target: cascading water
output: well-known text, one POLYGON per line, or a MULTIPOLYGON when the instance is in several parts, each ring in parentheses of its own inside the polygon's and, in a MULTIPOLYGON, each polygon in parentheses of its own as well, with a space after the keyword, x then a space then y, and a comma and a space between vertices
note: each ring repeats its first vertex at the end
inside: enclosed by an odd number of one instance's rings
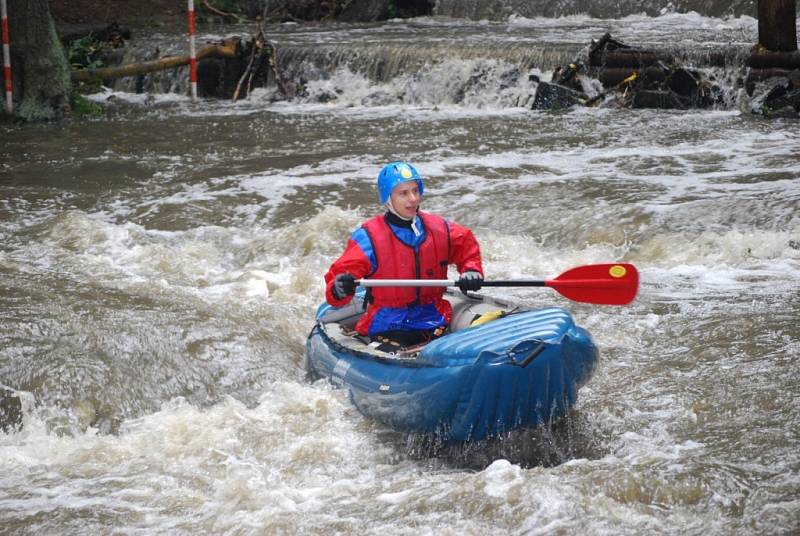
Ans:
POLYGON ((561 17, 570 15, 583 14, 598 18, 617 18, 645 13, 650 16, 654 16, 678 12, 682 13, 693 12, 712 17, 738 16, 745 15, 754 16, 756 12, 756 2, 752 0, 723 1, 719 0, 616 0, 611 2, 592 0, 499 0, 495 1, 479 0, 436 0, 433 15, 477 19, 501 20, 513 15, 528 17, 561 17))
MULTIPOLYGON (((580 59, 591 42, 608 32, 618 39, 641 48, 654 48, 670 55, 686 67, 702 70, 719 83, 727 94, 724 105, 735 109, 745 62, 756 33, 756 21, 749 17, 710 19, 694 14, 671 14, 656 18, 636 14, 620 19, 596 19, 582 15, 556 19, 513 17, 504 22, 473 22, 423 18, 382 25, 336 26, 296 30, 291 24, 271 27, 267 37, 275 48, 275 65, 282 82, 280 89, 272 76, 267 89, 272 99, 351 106, 432 105, 503 108, 530 107, 538 79, 549 81, 555 67, 580 59)), ((149 94, 151 99, 166 93, 186 93, 187 69, 127 79, 114 83, 114 90, 149 94)), ((149 47, 129 46, 126 62, 149 59, 155 51, 179 53, 175 39, 161 34, 143 35, 140 41, 150 43, 149 47)), ((235 34, 247 39, 252 28, 238 27, 226 33, 203 33, 199 40, 214 41, 235 34)), ((602 91, 598 81, 586 80, 590 95, 602 91)))

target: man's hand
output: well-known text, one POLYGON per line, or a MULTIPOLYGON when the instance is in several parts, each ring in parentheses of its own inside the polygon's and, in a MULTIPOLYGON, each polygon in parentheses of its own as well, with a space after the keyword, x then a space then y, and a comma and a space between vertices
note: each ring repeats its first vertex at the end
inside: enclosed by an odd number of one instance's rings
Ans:
POLYGON ((477 291, 481 289, 483 280, 483 276, 477 271, 470 270, 463 273, 456 283, 462 292, 466 294, 469 291, 477 291))
POLYGON ((332 289, 332 294, 337 300, 341 300, 347 297, 355 294, 355 279, 353 275, 349 273, 343 273, 336 276, 332 289))

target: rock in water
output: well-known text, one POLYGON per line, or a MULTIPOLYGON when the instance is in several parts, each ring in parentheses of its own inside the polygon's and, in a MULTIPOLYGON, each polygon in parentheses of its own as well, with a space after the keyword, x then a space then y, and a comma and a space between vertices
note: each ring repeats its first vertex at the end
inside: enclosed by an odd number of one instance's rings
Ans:
POLYGON ((544 109, 548 110, 568 108, 576 104, 584 104, 588 97, 584 94, 569 88, 555 84, 543 82, 539 82, 531 109, 544 109))
POLYGON ((4 387, 0 387, 0 430, 7 433, 20 429, 22 425, 22 404, 18 395, 12 390, 4 387))

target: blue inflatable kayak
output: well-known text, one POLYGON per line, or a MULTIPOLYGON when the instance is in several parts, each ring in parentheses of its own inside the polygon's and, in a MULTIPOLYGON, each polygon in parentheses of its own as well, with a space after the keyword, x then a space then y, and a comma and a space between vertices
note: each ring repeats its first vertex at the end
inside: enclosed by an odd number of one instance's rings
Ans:
POLYGON ((525 310, 503 301, 480 295, 465 296, 449 291, 446 295, 454 310, 451 332, 420 347, 386 349, 386 345, 356 337, 352 330, 362 310, 359 297, 344 309, 335 309, 324 303, 317 311, 317 322, 307 340, 307 367, 312 378, 326 378, 336 385, 348 390, 352 402, 363 414, 399 431, 414 434, 431 435, 446 442, 473 441, 502 435, 519 428, 530 427, 562 416, 576 403, 578 391, 590 378, 598 361, 598 351, 588 332, 575 324, 570 314, 561 308, 525 310))

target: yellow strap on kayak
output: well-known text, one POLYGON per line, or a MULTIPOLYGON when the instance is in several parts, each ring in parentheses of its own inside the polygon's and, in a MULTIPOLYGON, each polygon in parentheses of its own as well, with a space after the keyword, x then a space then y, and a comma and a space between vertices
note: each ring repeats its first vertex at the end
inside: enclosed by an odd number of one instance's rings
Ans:
POLYGON ((470 327, 478 326, 503 317, 506 313, 501 310, 495 310, 497 311, 492 311, 482 314, 475 319, 471 322, 470 327))

